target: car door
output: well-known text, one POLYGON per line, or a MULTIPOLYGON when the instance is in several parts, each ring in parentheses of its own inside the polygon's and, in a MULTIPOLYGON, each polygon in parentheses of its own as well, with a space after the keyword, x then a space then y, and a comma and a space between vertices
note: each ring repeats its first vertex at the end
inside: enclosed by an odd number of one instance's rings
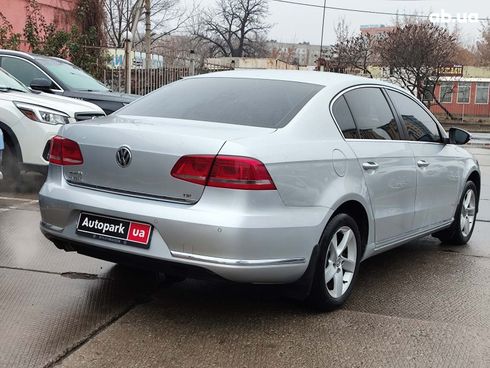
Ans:
POLYGON ((400 117, 416 162, 417 180, 417 191, 416 195, 414 229, 421 231, 425 228, 429 228, 448 221, 453 217, 459 198, 459 192, 462 184, 464 167, 464 161, 458 157, 456 146, 444 144, 438 125, 417 99, 403 93, 392 90, 387 90, 388 95, 400 117))
POLYGON ((376 87, 360 87, 348 91, 343 95, 345 102, 339 99, 334 103, 345 104, 351 112, 357 131, 350 129, 348 135, 343 134, 356 155, 363 172, 367 186, 375 219, 375 236, 377 247, 381 247, 397 238, 401 238, 413 230, 414 205, 416 188, 416 175, 413 154, 408 143, 401 140, 400 127, 390 106, 382 90, 376 87))

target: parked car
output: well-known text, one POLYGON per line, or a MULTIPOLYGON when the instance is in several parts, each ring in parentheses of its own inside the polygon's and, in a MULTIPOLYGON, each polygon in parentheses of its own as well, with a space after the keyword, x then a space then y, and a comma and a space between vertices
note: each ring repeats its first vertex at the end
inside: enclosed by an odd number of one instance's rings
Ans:
POLYGON ((2 170, 6 179, 17 179, 21 170, 33 170, 42 172, 47 171, 49 146, 52 137, 57 134, 62 125, 79 121, 104 116, 102 109, 92 103, 60 96, 52 95, 31 91, 19 81, 0 68, 0 125, 5 141, 5 147, 3 158, 2 170))
POLYGON ((478 162, 459 145, 467 142, 471 136, 463 130, 451 129, 448 136, 434 116, 414 97, 394 85, 360 77, 328 73, 289 71, 232 71, 187 78, 155 91, 106 118, 75 125, 65 125, 52 143, 48 178, 39 195, 42 219, 41 230, 59 248, 136 267, 154 267, 171 276, 213 276, 245 283, 293 284, 310 303, 322 310, 330 310, 343 304, 353 288, 361 261, 413 239, 432 234, 454 245, 467 244, 474 228, 480 193, 480 173, 478 162))
POLYGON ((140 96, 112 92, 107 87, 79 68, 71 63, 61 58, 44 56, 23 52, 0 49, 0 66, 26 85, 35 90, 84 100, 95 104, 102 108, 107 115, 128 104, 140 96))

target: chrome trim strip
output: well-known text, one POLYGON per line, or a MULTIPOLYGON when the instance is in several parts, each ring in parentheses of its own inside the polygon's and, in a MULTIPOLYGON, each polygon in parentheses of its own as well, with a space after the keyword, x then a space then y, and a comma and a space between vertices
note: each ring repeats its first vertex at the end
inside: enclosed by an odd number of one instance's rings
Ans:
POLYGON ((207 256, 192 254, 181 252, 175 251, 171 251, 172 256, 176 258, 184 259, 193 261, 197 261, 209 263, 232 266, 273 266, 280 265, 303 264, 306 262, 305 258, 300 257, 294 258, 270 259, 246 260, 230 259, 207 256))
POLYGON ((75 183, 70 181, 65 178, 66 182, 71 186, 80 188, 94 190, 114 194, 127 196, 137 198, 152 200, 156 200, 174 203, 192 205, 198 202, 193 200, 192 201, 184 199, 180 199, 164 196, 150 195, 146 195, 129 191, 120 190, 116 190, 108 188, 95 185, 75 183))
POLYGON ((442 139, 447 138, 447 135, 441 124, 431 111, 424 106, 421 102, 412 95, 403 90, 391 86, 386 82, 378 83, 372 83, 359 84, 345 88, 336 94, 331 100, 329 106, 329 112, 342 138, 346 141, 364 141, 387 142, 403 142, 425 144, 445 144, 442 142, 428 142, 405 140, 402 139, 396 140, 368 139, 345 138, 343 133, 333 113, 333 105, 336 101, 338 99, 346 93, 356 89, 365 88, 377 88, 391 90, 399 93, 410 99, 422 108, 430 116, 437 126, 442 139))

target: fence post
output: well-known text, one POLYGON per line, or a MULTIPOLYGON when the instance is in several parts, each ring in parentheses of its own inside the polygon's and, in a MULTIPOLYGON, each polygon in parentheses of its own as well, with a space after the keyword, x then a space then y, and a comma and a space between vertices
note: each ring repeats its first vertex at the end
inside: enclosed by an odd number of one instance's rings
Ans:
POLYGON ((127 38, 125 41, 125 92, 129 94, 131 93, 131 41, 127 35, 128 40, 127 38))
POLYGON ((195 74, 195 65, 194 54, 195 56, 194 50, 190 50, 190 59, 189 74, 190 76, 194 76, 195 74))

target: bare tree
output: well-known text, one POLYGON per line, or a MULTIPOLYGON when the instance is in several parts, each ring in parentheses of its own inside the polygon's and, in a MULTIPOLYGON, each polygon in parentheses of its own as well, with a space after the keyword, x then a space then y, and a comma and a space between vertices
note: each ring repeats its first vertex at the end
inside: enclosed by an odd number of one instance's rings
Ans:
POLYGON ((342 38, 343 40, 338 42, 333 46, 332 51, 333 56, 337 61, 338 67, 343 69, 348 68, 352 68, 357 69, 368 75, 371 79, 373 77, 371 71, 369 70, 369 66, 375 64, 376 48, 376 42, 380 38, 369 34, 361 34, 347 38, 342 38))
POLYGON ((340 18, 334 28, 334 32, 336 36, 336 42, 339 43, 345 42, 347 40, 352 37, 349 24, 346 22, 345 18, 340 18))
POLYGON ((267 0, 217 0, 215 7, 203 10, 194 20, 191 31, 196 38, 209 46, 210 56, 231 56, 235 57, 252 56, 259 56, 265 52, 264 44, 266 35, 271 26, 265 22, 265 18, 268 14, 267 0))
POLYGON ((278 59, 285 62, 289 64, 295 64, 295 65, 299 64, 299 61, 297 55, 297 48, 293 46, 290 46, 286 48, 280 48, 274 47, 270 53, 270 56, 275 59, 278 59))
POLYGON ((481 39, 477 43, 477 55, 479 64, 485 66, 490 66, 490 19, 486 23, 482 24, 481 35, 481 39))
MULTIPOLYGON (((135 21, 139 23, 145 21, 148 9, 141 11, 139 19, 135 19, 137 0, 104 0, 104 5, 106 12, 106 24, 108 41, 111 46, 120 48, 124 47, 125 33, 131 30, 135 21)), ((188 12, 184 9, 180 7, 180 0, 151 0, 149 11, 151 15, 150 26, 151 42, 152 44, 158 40, 180 29, 189 18, 188 12)), ((136 46, 144 42, 144 35, 132 35, 136 46)))
POLYGON ((446 29, 429 22, 418 22, 398 26, 392 31, 387 33, 382 41, 377 43, 377 50, 382 65, 388 67, 393 78, 424 102, 424 97, 429 96, 451 117, 450 113, 439 101, 434 94, 434 90, 440 79, 442 67, 454 64, 455 52, 457 45, 457 39, 455 35, 450 33, 446 29))

